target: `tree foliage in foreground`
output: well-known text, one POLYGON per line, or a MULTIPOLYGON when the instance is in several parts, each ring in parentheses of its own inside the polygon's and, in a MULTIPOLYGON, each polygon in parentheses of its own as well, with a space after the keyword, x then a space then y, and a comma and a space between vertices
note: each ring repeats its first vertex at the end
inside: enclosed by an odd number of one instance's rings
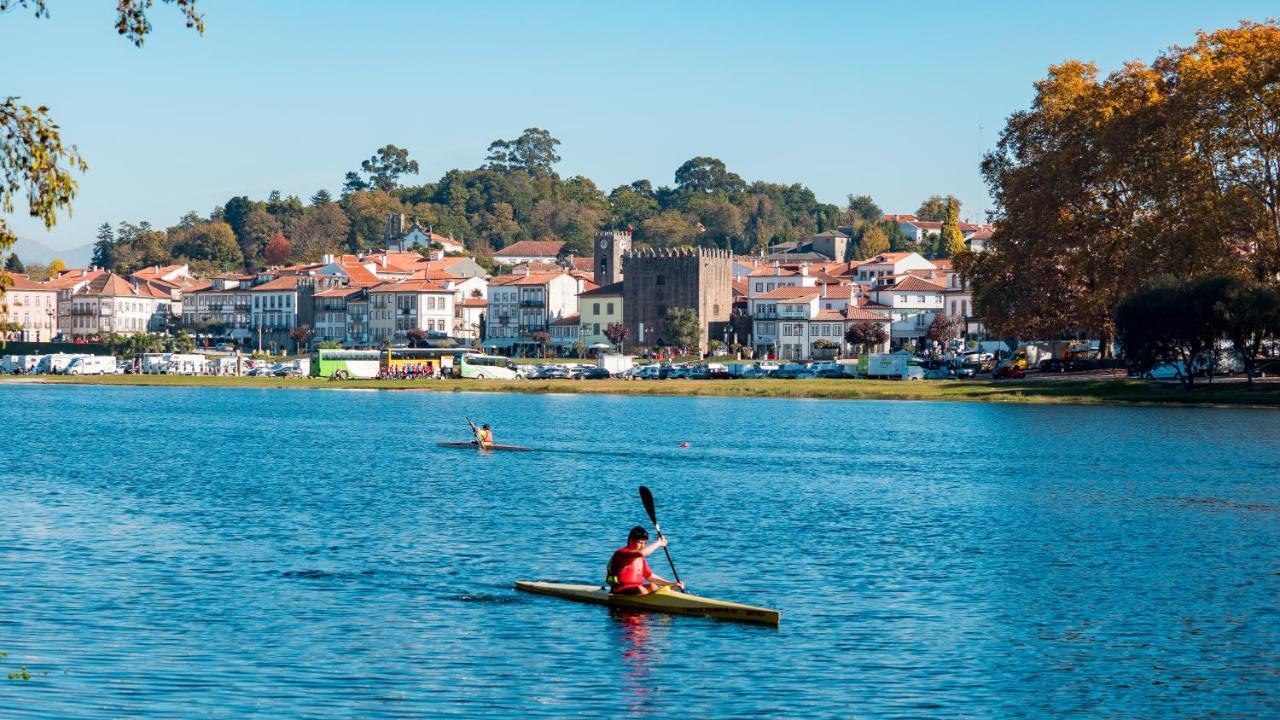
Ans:
POLYGON ((1150 277, 1200 278, 1221 274, 1247 276, 1272 284, 1280 267, 1280 82, 1280 28, 1275 23, 1243 23, 1238 27, 1200 34, 1193 45, 1168 49, 1150 65, 1134 61, 1104 78, 1093 64, 1073 60, 1050 68, 1048 76, 1037 84, 1032 106, 1011 116, 995 150, 986 156, 981 168, 995 200, 996 229, 989 254, 962 254, 956 266, 973 283, 975 308, 989 330, 1002 336, 1055 337, 1080 329, 1110 345, 1119 306, 1150 277))
POLYGON ((1183 382, 1193 384, 1196 370, 1206 365, 1205 359, 1215 356, 1219 341, 1228 340, 1240 355, 1251 383, 1254 366, 1265 345, 1280 336, 1280 292, 1267 285, 1234 277, 1210 276, 1192 282, 1163 278, 1135 291, 1117 307, 1116 324, 1125 358, 1135 370, 1146 372, 1162 362, 1176 362, 1184 370, 1183 382))

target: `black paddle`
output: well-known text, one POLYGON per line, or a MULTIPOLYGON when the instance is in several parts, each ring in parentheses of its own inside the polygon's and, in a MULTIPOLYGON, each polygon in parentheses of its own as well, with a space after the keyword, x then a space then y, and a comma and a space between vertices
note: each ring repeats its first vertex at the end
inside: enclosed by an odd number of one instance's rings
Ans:
POLYGON ((475 424, 468 418, 464 416, 464 418, 468 423, 473 433, 474 441, 473 439, 473 444, 479 445, 480 441, 480 433, 475 424))
MULTIPOLYGON (((640 486, 639 493, 647 513, 653 523, 656 532, 659 539, 663 538, 659 523, 656 518, 656 512, 653 497, 651 491, 645 486, 640 486)), ((677 583, 681 582, 667 547, 664 545, 664 552, 672 570, 674 578, 677 583)))

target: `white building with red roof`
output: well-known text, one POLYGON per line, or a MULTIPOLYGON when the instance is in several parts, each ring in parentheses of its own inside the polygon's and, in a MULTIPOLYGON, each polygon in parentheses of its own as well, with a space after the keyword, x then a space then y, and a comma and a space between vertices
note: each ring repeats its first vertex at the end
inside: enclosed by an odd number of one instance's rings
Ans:
POLYGON ((531 350, 542 346, 533 336, 540 332, 550 332, 551 323, 567 316, 578 314, 578 295, 586 290, 596 288, 594 283, 573 272, 533 273, 498 276, 490 281, 488 291, 489 315, 485 330, 485 345, 506 350, 520 348, 531 350))
MULTIPOLYGON (((297 275, 282 275, 272 280, 252 287, 249 293, 252 299, 251 314, 251 329, 260 335, 265 332, 274 333, 278 336, 297 326, 298 308, 298 288, 301 277, 297 275)), ((273 337, 277 343, 283 343, 282 337, 273 337)))
POLYGON ((58 308, 58 289, 42 283, 32 281, 25 275, 9 273, 3 296, 0 296, 0 324, 7 324, 16 328, 2 333, 0 337, 17 341, 46 342, 51 341, 57 332, 58 308))
POLYGON ((60 319, 60 329, 63 334, 72 337, 99 337, 107 333, 131 335, 136 333, 159 332, 166 328, 170 312, 170 301, 168 297, 145 284, 131 281, 120 275, 107 272, 98 275, 75 291, 64 290, 65 300, 60 300, 60 305, 66 305, 66 317, 60 319))
POLYGON ((546 262, 555 262, 565 244, 560 241, 546 241, 520 240, 494 253, 494 259, 499 263, 510 266, 522 263, 539 261, 546 262))
POLYGON ((919 347, 934 317, 945 312, 944 302, 946 287, 940 282, 928 280, 909 273, 895 278, 883 280, 870 290, 869 296, 872 303, 884 307, 893 320, 890 337, 895 346, 910 344, 919 347))
POLYGON ((391 283, 385 283, 368 289, 369 303, 369 333, 371 342, 378 343, 385 339, 394 342, 408 339, 414 329, 450 336, 454 336, 456 319, 455 308, 456 292, 451 282, 441 283, 420 279, 409 279, 391 283))
POLYGON ((855 304, 857 293, 853 287, 822 284, 814 287, 782 287, 749 299, 752 321, 752 345, 757 353, 788 360, 808 360, 818 355, 849 354, 854 350, 844 340, 845 331, 856 322, 882 322, 887 330, 891 320, 887 314, 859 307, 855 304), (828 348, 815 347, 815 343, 828 348))

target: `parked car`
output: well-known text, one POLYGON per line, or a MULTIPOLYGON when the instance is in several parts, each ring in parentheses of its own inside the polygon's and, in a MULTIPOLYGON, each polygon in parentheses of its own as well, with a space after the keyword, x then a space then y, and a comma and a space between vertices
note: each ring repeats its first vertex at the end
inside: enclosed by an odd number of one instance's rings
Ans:
POLYGON ((231 352, 234 350, 234 346, 228 343, 219 343, 214 346, 214 350, 224 352, 231 352))
POLYGON ((1057 358, 1046 358, 1038 364, 1039 371, 1043 373, 1060 373, 1065 371, 1064 365, 1063 361, 1057 358))
POLYGON ((1020 379, 1025 378, 1026 374, 1025 369, 1015 364, 1001 364, 994 369, 992 375, 993 379, 1020 379))
POLYGON ((590 380, 599 379, 610 379, 612 376, 608 370, 598 367, 591 367, 577 376, 582 379, 590 380))
POLYGON ((790 363, 777 370, 774 374, 775 377, 786 379, 794 379, 799 378, 810 372, 808 367, 802 363, 790 363))
POLYGON ((1254 377, 1271 377, 1280 376, 1280 361, 1273 360, 1257 364, 1250 373, 1254 377))
POLYGON ((733 376, 727 366, 717 363, 710 363, 705 367, 708 373, 709 379, 731 379, 733 376))
POLYGON ((765 375, 770 375, 780 369, 781 367, 777 362, 766 360, 758 363, 757 368, 765 375))
POLYGON ((1097 365, 1096 361, 1086 358, 1069 358, 1063 362, 1063 372, 1083 372, 1095 369, 1097 365))
POLYGON ((1141 377, 1145 379, 1176 379, 1180 380, 1185 376, 1184 365, 1181 361, 1172 363, 1166 362, 1159 363, 1143 373, 1141 377))
POLYGON ((976 377, 976 369, 971 366, 962 366, 956 368, 954 372, 957 379, 971 379, 976 377))
POLYGON ((830 379, 841 379, 850 377, 842 368, 834 367, 825 367, 816 371, 815 375, 817 378, 830 379))
POLYGON ((940 380, 955 379, 956 375, 948 368, 944 367, 927 370, 924 374, 924 379, 929 380, 940 380))
POLYGON ((637 367, 633 370, 632 375, 635 379, 652 379, 656 380, 661 378, 661 367, 656 364, 651 364, 637 367))

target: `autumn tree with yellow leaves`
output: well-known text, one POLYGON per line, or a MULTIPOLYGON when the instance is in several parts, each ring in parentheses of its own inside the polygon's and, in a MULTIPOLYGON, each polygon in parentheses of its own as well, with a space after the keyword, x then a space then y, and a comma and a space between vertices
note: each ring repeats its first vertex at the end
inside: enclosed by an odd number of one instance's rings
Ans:
POLYGON ((1280 28, 1274 23, 1244 22, 1238 27, 1200 34, 1193 45, 1168 49, 1150 65, 1134 61, 1102 78, 1093 64, 1073 60, 1051 67, 1046 78, 1038 82, 1031 108, 1012 114, 995 149, 985 157, 981 168, 995 201, 996 228, 989 253, 959 253, 957 268, 973 283, 975 308, 993 334, 1048 338, 1081 329, 1110 346, 1117 306, 1152 277, 1197 278, 1217 274, 1248 276, 1273 282, 1280 267, 1280 28))

